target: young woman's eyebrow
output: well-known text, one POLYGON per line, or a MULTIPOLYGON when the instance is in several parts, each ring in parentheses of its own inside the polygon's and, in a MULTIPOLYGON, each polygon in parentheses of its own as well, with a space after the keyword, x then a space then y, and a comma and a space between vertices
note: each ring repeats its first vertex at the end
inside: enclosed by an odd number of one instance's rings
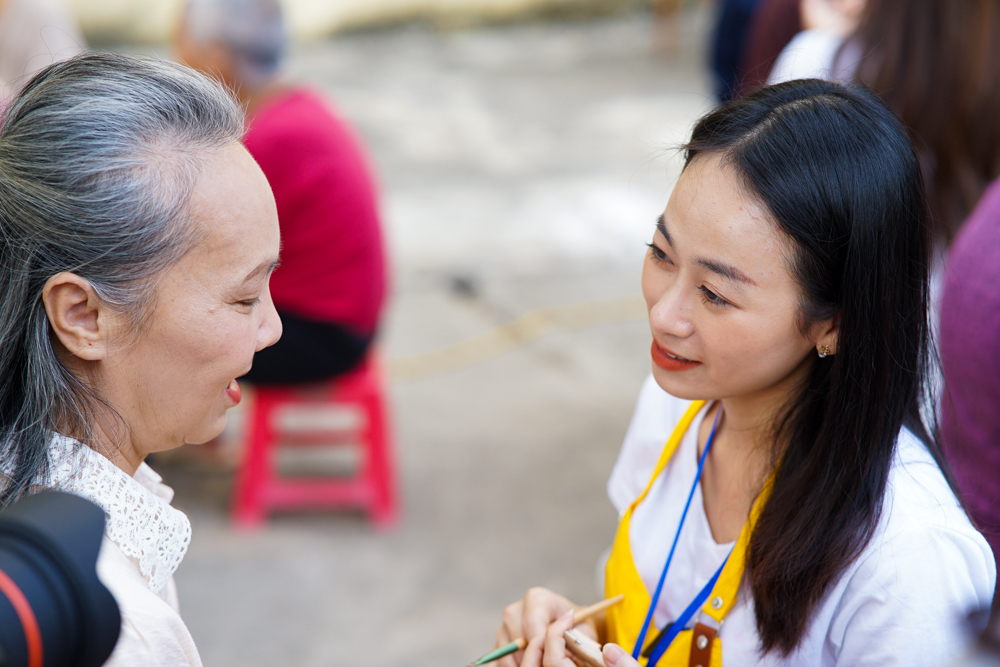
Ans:
POLYGON ((674 250, 674 246, 670 235, 666 228, 665 221, 662 213, 658 218, 656 222, 656 229, 662 234, 666 241, 669 246, 674 250))
MULTIPOLYGON (((736 267, 717 261, 705 259, 697 259, 696 262, 701 266, 733 282, 735 282, 758 286, 756 282, 736 267)), ((656 225, 657 230, 661 233, 670 247, 674 249, 673 243, 669 233, 666 228, 664 217, 662 213, 657 220, 656 225)))
POLYGON ((757 286, 757 283, 744 273, 735 267, 730 265, 706 259, 698 258, 695 263, 733 282, 737 282, 757 286))

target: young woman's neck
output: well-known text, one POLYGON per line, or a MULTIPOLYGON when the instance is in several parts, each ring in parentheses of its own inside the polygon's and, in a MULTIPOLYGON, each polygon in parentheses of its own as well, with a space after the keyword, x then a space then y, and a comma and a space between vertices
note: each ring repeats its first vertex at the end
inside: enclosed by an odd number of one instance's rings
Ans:
POLYGON ((699 438, 699 453, 703 450, 718 411, 722 412, 701 480, 704 507, 713 536, 718 543, 727 543, 737 539, 750 514, 753 504, 773 469, 774 462, 781 452, 775 449, 773 441, 773 428, 775 420, 798 392, 811 367, 811 359, 806 359, 800 367, 782 382, 764 391, 742 396, 723 399, 715 405, 704 420, 699 438))
POLYGON ((720 430, 725 430, 727 446, 751 450, 761 450, 768 457, 774 457, 773 428, 776 420, 802 389, 814 362, 808 358, 778 384, 761 391, 741 396, 725 398, 720 401, 723 414, 724 426, 720 424, 720 430))

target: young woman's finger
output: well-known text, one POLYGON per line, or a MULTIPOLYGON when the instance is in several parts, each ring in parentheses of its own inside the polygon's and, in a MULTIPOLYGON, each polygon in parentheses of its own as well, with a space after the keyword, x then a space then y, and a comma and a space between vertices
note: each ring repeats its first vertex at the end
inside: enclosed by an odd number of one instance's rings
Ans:
POLYGON ((541 667, 543 664, 543 653, 545 637, 539 636, 530 641, 523 652, 519 667, 541 667))
POLYGON ((577 667, 567 652, 564 633, 573 627, 573 610, 563 615, 549 626, 545 636, 544 647, 544 653, 542 663, 543 667, 577 667))
POLYGON ((632 656, 617 644, 610 643, 603 646, 603 656, 607 667, 640 667, 638 662, 632 658, 632 656))

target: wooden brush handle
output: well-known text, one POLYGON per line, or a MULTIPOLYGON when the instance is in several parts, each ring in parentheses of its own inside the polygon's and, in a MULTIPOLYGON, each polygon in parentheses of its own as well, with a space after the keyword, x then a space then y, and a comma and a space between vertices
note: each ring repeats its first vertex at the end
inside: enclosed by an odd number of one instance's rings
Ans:
POLYGON ((620 594, 592 605, 579 609, 574 612, 574 624, 578 624, 595 616, 600 613, 624 600, 624 595, 620 594))
POLYGON ((567 650, 571 653, 579 660, 590 667, 607 667, 603 659, 601 645, 583 634, 572 629, 565 632, 564 635, 567 650))

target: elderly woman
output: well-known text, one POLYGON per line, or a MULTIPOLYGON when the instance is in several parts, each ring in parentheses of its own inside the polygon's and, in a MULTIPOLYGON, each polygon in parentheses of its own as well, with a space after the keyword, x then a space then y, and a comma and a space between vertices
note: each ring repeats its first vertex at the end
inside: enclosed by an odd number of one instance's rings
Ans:
POLYGON ((279 236, 275 206, 266 179, 241 143, 242 111, 219 85, 182 66, 110 55, 86 55, 43 69, 14 97, 0 125, 0 367, 0 435, 4 481, 0 502, 8 503, 35 489, 52 488, 83 495, 106 509, 107 526, 97 572, 118 601, 123 619, 121 638, 107 665, 201 665, 199 655, 178 611, 172 576, 188 547, 191 530, 186 516, 168 504, 173 493, 143 461, 149 453, 210 440, 224 428, 227 410, 241 401, 237 378, 249 370, 254 353, 278 340, 282 327, 270 298, 267 281, 278 260, 279 236))

